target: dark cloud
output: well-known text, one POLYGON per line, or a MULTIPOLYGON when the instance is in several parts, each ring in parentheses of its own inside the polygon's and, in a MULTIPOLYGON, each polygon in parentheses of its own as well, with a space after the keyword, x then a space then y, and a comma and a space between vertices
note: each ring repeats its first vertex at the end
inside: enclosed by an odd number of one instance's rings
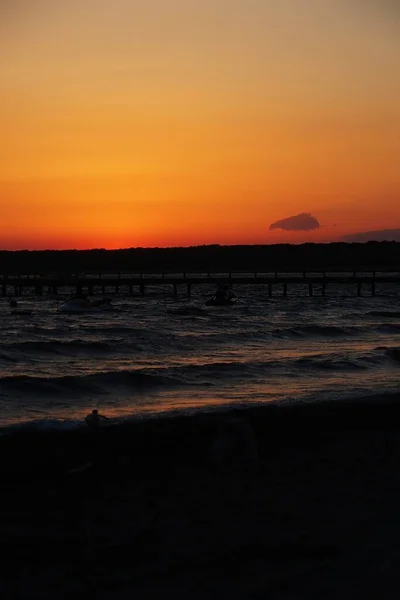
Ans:
POLYGON ((378 11, 382 14, 387 14, 387 16, 391 16, 395 15, 399 16, 400 12, 400 6, 398 0, 362 0, 362 2, 359 0, 359 4, 361 9, 369 8, 378 11))
POLYGON ((383 230, 360 232, 343 236, 341 237, 341 241, 350 242, 357 242, 380 241, 393 241, 400 242, 400 229, 383 229, 383 230))
POLYGON ((318 220, 309 213, 300 213, 300 214, 282 219, 272 223, 269 227, 270 230, 277 229, 281 229, 289 231, 308 231, 316 229, 320 227, 318 220))
POLYGON ((368 13, 375 17, 378 15, 391 17, 394 16, 399 16, 400 12, 400 5, 398 0, 342 0, 342 4, 349 8, 352 8, 358 10, 360 15, 368 15, 368 13))
POLYGON ((0 25, 3 25, 8 22, 11 22, 16 19, 18 23, 21 18, 25 22, 31 15, 37 15, 39 10, 45 9, 47 11, 53 10, 57 7, 57 3, 53 3, 49 0, 0 0, 0 25))
POLYGON ((400 20, 400 4, 399 0, 342 0, 342 4, 346 10, 350 10, 359 21, 364 23, 366 22, 372 24, 374 28, 384 26, 389 30, 389 28, 397 31, 400 20))

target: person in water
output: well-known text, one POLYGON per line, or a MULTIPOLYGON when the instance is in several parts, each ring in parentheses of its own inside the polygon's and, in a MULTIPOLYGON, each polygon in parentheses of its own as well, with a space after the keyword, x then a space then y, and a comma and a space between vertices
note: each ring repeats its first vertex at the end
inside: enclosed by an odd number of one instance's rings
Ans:
POLYGON ((230 285, 227 285, 226 284, 224 294, 225 292, 225 298, 229 301, 235 298, 236 298, 236 296, 232 290, 230 285))
POLYGON ((215 294, 215 300, 221 303, 223 303, 225 300, 225 292, 223 287, 219 286, 216 291, 215 294))
POLYGON ((85 421, 87 425, 91 428, 96 428, 100 427, 102 419, 103 420, 109 420, 107 419, 109 418, 104 415, 99 414, 98 410, 94 409, 90 414, 86 416, 85 421))
POLYGON ((219 285, 215 293, 215 300, 221 303, 224 303, 229 302, 236 297, 232 290, 231 290, 229 285, 219 285))

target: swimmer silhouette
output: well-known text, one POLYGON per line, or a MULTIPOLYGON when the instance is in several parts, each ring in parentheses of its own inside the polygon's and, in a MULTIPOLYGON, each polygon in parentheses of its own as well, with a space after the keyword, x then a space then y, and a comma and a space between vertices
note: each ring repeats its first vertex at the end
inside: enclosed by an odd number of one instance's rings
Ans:
POLYGON ((85 421, 88 426, 93 429, 96 428, 100 427, 102 419, 103 420, 108 420, 108 417, 105 416, 100 414, 99 413, 97 409, 94 409, 90 414, 86 416, 85 421))

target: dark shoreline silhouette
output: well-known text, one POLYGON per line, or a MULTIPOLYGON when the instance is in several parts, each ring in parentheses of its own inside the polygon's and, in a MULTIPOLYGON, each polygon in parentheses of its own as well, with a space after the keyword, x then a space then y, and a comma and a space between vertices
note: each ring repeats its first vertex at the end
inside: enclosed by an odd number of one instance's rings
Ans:
POLYGON ((2 481, 4 578, 0 586, 3 596, 54 598, 54 588, 71 593, 94 591, 97 598, 162 598, 180 592, 196 599, 221 597, 221 593, 233 598, 265 597, 283 599, 304 597, 351 598, 350 589, 358 595, 373 591, 386 598, 398 596, 398 467, 400 455, 399 397, 381 397, 303 405, 278 405, 178 418, 144 419, 94 432, 85 429, 69 432, 20 432, 0 438, 0 472, 2 481), (221 424, 243 418, 256 434, 260 452, 251 469, 239 459, 226 466, 217 464, 209 452, 221 424))
POLYGON ((337 242, 325 244, 308 243, 299 245, 286 244, 274 245, 250 245, 225 246, 215 245, 169 248, 133 248, 117 250, 94 249, 88 250, 0 251, 0 275, 4 273, 37 274, 63 274, 83 272, 116 272, 120 271, 137 272, 182 272, 235 271, 242 270, 248 272, 256 271, 260 272, 284 269, 299 271, 315 269, 324 270, 341 267, 348 270, 377 267, 398 269, 400 264, 400 242, 380 242, 352 243, 337 242))

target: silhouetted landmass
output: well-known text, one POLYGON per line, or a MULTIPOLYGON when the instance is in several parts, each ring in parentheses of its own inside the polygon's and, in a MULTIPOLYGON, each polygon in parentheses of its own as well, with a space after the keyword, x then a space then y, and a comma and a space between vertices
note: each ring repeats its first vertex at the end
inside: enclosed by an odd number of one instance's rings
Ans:
POLYGON ((400 229, 383 229, 383 230, 360 232, 346 235, 342 236, 341 240, 345 242, 350 242, 361 243, 371 241, 393 241, 400 242, 400 229))
POLYGON ((400 242, 340 243, 320 244, 310 243, 299 245, 283 244, 277 245, 227 246, 212 245, 183 248, 136 248, 116 250, 95 249, 89 250, 0 251, 0 273, 41 274, 62 274, 88 272, 178 272, 224 272, 233 271, 254 272, 265 272, 278 270, 309 271, 313 269, 324 270, 331 268, 355 269, 381 267, 398 269, 400 265, 400 242))

